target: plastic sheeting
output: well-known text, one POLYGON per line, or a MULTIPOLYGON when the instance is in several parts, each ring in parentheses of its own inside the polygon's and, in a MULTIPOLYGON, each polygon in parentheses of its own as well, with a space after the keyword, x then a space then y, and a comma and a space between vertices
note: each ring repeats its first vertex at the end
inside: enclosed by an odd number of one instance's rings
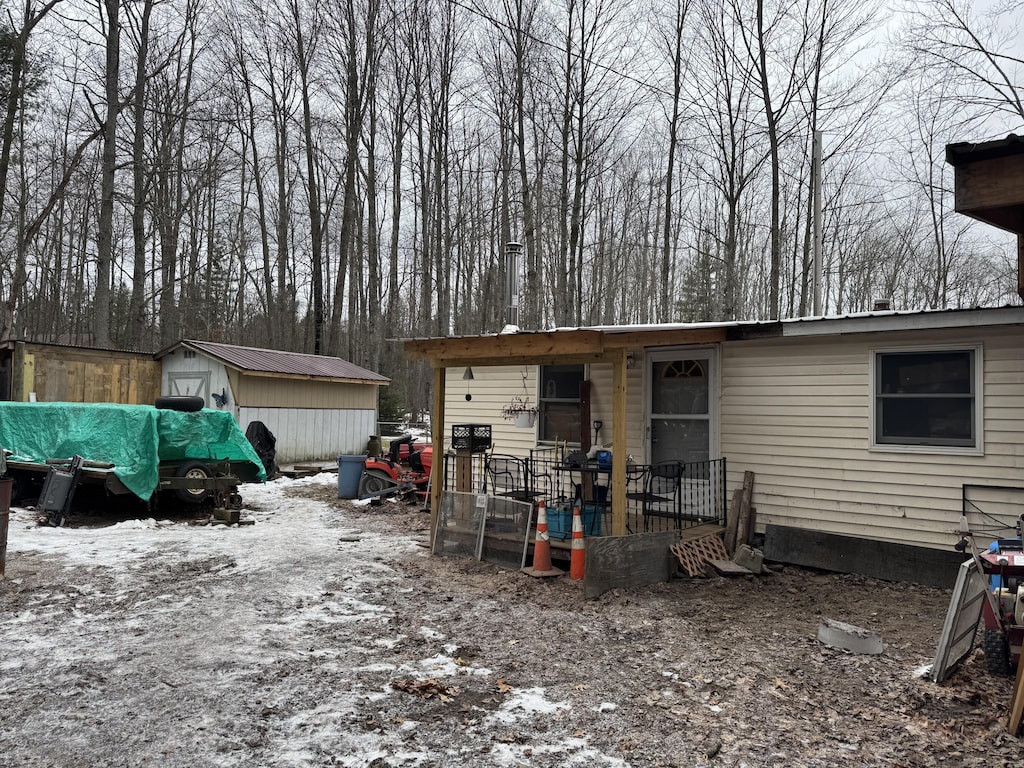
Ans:
POLYGON ((49 458, 68 458, 77 454, 90 461, 114 464, 113 472, 128 490, 147 501, 159 485, 159 462, 164 461, 180 462, 189 460, 247 462, 255 465, 260 482, 266 478, 263 464, 230 413, 208 409, 190 413, 137 405, 61 403, 22 403, 0 402, 0 446, 12 452, 10 459, 43 464, 49 458))

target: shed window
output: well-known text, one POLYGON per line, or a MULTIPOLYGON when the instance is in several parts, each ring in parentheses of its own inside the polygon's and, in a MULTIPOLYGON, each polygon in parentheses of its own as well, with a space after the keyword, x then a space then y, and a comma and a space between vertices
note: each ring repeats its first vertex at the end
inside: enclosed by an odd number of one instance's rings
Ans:
POLYGON ((542 442, 566 442, 570 444, 579 444, 581 437, 582 420, 581 413, 581 385, 584 380, 584 365, 545 365, 540 367, 539 419, 539 427, 538 440, 542 442))
POLYGON ((876 445, 928 446, 974 448, 980 448, 977 382, 977 349, 967 349, 876 352, 874 363, 874 394, 875 398, 874 435, 876 445))

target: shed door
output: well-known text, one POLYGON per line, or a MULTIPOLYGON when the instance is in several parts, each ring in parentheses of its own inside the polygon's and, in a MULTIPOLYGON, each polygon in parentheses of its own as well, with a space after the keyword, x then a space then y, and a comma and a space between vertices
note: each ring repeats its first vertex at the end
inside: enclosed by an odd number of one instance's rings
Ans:
POLYGON ((173 396, 200 396, 208 406, 209 404, 210 378, 210 372, 174 372, 168 374, 169 394, 173 396))
POLYGON ((710 460, 717 449, 717 426, 714 407, 717 382, 715 367, 716 351, 708 349, 651 352, 647 356, 649 391, 649 460, 652 464, 667 461, 700 462, 710 460))

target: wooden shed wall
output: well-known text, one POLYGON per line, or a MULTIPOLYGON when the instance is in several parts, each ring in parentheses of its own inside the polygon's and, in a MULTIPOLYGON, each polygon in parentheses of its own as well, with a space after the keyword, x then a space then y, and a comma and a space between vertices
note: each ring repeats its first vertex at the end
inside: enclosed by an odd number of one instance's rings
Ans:
POLYGON ((952 547, 961 514, 961 493, 963 483, 1024 485, 1020 464, 1024 431, 1024 350, 1019 328, 967 329, 924 331, 730 343, 723 345, 721 388, 721 447, 728 460, 730 488, 740 485, 745 469, 756 472, 754 502, 760 527, 770 523, 823 532, 940 548, 952 547), (871 353, 876 350, 900 346, 969 344, 983 342, 983 455, 871 450, 871 353))
POLYGON ((34 391, 37 400, 43 402, 100 402, 130 404, 152 404, 160 393, 160 363, 148 356, 109 351, 26 344, 24 348, 21 391, 12 392, 12 399, 26 401, 34 391))

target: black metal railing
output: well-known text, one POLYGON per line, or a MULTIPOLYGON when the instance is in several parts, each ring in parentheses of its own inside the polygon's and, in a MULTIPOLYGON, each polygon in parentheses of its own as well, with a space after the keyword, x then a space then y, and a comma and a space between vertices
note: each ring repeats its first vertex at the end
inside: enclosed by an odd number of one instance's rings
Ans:
MULTIPOLYGON (((556 524, 564 512, 580 502, 593 533, 609 534, 611 530, 611 466, 594 461, 573 462, 557 457, 554 451, 541 448, 524 457, 496 454, 477 455, 457 468, 457 457, 445 456, 445 490, 482 491, 490 495, 522 501, 545 501, 556 524)), ((667 462, 651 465, 628 464, 626 474, 626 527, 628 533, 679 530, 703 524, 726 525, 726 458, 699 462, 667 462)))

